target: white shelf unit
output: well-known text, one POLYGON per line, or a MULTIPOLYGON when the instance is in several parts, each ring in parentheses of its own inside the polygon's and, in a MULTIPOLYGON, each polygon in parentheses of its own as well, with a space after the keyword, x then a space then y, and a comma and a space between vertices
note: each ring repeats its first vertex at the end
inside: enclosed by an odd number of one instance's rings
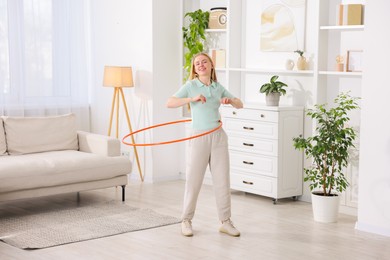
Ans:
POLYGON ((263 74, 264 73, 270 74, 269 73, 273 74, 276 73, 280 74, 299 75, 313 75, 313 70, 300 70, 302 71, 294 70, 275 69, 271 69, 251 68, 229 68, 229 71, 248 72, 259 73, 263 74))
MULTIPOLYGON (((338 0, 318 0, 318 31, 317 68, 318 72, 315 78, 317 85, 315 93, 316 99, 316 103, 326 103, 331 104, 338 93, 343 92, 350 92, 351 96, 361 97, 361 88, 363 72, 347 72, 346 68, 347 50, 363 50, 364 25, 337 25, 337 6, 340 4, 349 4, 349 2, 345 2, 338 0), (336 56, 341 54, 344 58, 344 72, 336 71, 336 56)), ((350 209, 357 209, 358 189, 357 183, 359 172, 358 165, 358 151, 353 153, 355 155, 350 157, 350 164, 346 170, 346 174, 350 185, 342 196, 342 205, 350 209)), ((350 115, 351 120, 350 123, 359 133, 360 127, 360 110, 355 110, 350 115)), ((354 3, 364 4, 365 1, 354 1, 354 3)), ((355 147, 359 148, 359 142, 358 140, 355 147)))
MULTIPOLYGON (((247 0, 227 0, 205 1, 199 0, 195 1, 185 0, 184 3, 183 17, 186 12, 200 9, 204 10, 209 10, 214 7, 227 7, 227 25, 226 29, 207 29, 206 32, 208 39, 205 45, 207 53, 211 49, 226 49, 226 64, 225 68, 216 68, 217 76, 220 83, 236 96, 240 98, 245 102, 254 102, 257 97, 260 103, 265 103, 264 94, 259 93, 258 89, 260 85, 268 81, 274 75, 279 75, 281 80, 292 86, 295 85, 296 88, 300 87, 296 80, 297 77, 303 79, 306 85, 312 84, 312 78, 316 72, 311 68, 305 71, 295 70, 285 70, 285 56, 277 58, 280 60, 270 66, 266 64, 259 67, 248 67, 246 64, 246 58, 247 52, 245 44, 246 32, 246 4, 247 0), (244 86, 251 86, 251 89, 247 90, 244 86)), ((287 58, 295 60, 299 57, 296 53, 290 52, 287 58)), ((287 103, 293 105, 295 101, 289 96, 287 103)))
MULTIPOLYGON (((352 96, 360 96, 362 72, 356 72, 336 71, 336 55, 342 55, 346 58, 346 50, 362 50, 364 25, 342 26, 336 25, 337 6, 343 1, 339 0, 306 0, 305 56, 309 59, 309 69, 304 71, 295 70, 285 70, 284 63, 287 58, 296 61, 298 57, 296 53, 264 53, 264 58, 259 66, 253 66, 248 60, 252 54, 248 52, 248 41, 256 40, 257 35, 251 35, 248 31, 247 12, 250 12, 249 2, 254 0, 218 0, 214 1, 190 0, 185 0, 186 7, 184 11, 200 9, 207 10, 213 7, 222 6, 227 7, 227 28, 223 30, 207 30, 208 34, 218 38, 222 48, 226 48, 226 68, 216 68, 219 81, 232 93, 243 100, 245 105, 249 103, 257 103, 261 105, 265 103, 264 97, 258 91, 261 85, 269 80, 272 75, 279 75, 281 80, 289 85, 286 96, 281 97, 281 105, 311 107, 315 104, 321 104, 326 103, 331 105, 335 97, 341 92, 350 91, 352 96)), ((357 184, 358 169, 354 165, 349 171, 351 185, 346 194, 345 205, 356 208, 357 204, 357 184)), ((304 118, 304 130, 305 136, 310 136, 316 126, 308 118, 304 118)), ((358 112, 351 116, 353 124, 359 127, 360 114, 358 112)), ((309 201, 311 192, 303 193, 303 199, 309 201)), ((356 0, 355 2, 364 4, 364 0, 356 0)), ((307 166, 311 163, 305 160, 303 165, 307 166)))
POLYGON ((320 26, 320 30, 364 30, 364 25, 333 25, 330 25, 326 26, 320 26))
POLYGON ((206 29, 206 32, 209 33, 225 33, 228 31, 225 29, 206 29))

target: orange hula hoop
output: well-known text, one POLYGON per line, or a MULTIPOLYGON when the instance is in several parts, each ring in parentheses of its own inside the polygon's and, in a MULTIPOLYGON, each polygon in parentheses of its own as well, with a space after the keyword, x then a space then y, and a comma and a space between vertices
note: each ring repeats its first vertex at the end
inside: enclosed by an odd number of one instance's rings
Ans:
POLYGON ((221 123, 217 127, 208 131, 189 137, 178 139, 175 140, 162 142, 152 143, 141 144, 131 143, 126 142, 125 139, 131 136, 140 132, 145 131, 150 129, 168 125, 180 123, 189 122, 193 120, 191 119, 187 119, 183 120, 179 120, 155 125, 148 127, 132 132, 128 134, 122 138, 122 143, 126 145, 133 146, 151 146, 167 144, 175 143, 184 141, 200 137, 211 133, 215 131, 216 131, 222 127, 222 121, 218 121, 221 123))

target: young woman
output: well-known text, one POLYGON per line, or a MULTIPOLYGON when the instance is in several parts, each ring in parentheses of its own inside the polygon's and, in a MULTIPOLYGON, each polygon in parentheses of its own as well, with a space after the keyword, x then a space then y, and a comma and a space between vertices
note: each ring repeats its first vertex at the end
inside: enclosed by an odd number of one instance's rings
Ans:
MULTIPOLYGON (((227 135, 222 128, 205 136, 189 140, 188 144, 185 193, 181 227, 183 236, 193 236, 192 221, 195 211, 197 201, 207 166, 209 165, 212 176, 213 183, 217 205, 219 218, 222 223, 219 231, 233 236, 239 236, 240 232, 236 229, 230 219, 231 215, 230 180, 230 174, 229 159, 227 135)), ((192 117, 192 136, 218 127, 220 123, 220 119, 219 108, 221 104, 229 104, 236 108, 242 108, 243 105, 240 99, 236 98, 218 83, 212 59, 206 53, 198 53, 193 59, 190 75, 190 80, 185 83, 173 96, 168 99, 167 107, 174 108, 190 104, 192 117)))

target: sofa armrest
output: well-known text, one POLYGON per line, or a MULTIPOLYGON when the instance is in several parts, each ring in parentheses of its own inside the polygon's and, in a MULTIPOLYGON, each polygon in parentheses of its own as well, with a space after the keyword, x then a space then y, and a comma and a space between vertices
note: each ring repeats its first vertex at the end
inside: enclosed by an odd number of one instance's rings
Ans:
POLYGON ((113 137, 97 134, 81 131, 77 131, 79 144, 79 151, 97 154, 112 157, 121 155, 120 148, 121 148, 121 144, 119 140, 113 137))

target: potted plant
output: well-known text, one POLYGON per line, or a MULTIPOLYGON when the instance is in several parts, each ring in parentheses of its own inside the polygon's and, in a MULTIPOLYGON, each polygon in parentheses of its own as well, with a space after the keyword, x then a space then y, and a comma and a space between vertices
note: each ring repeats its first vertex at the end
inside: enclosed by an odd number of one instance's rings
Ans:
POLYGON ((185 61, 184 69, 185 73, 184 80, 187 80, 191 67, 192 57, 196 54, 200 52, 204 51, 204 43, 206 39, 205 31, 208 27, 209 17, 209 11, 203 11, 200 9, 193 12, 189 12, 185 14, 184 18, 189 17, 189 22, 188 26, 182 27, 183 34, 183 38, 184 42, 183 43, 186 50, 184 55, 185 61))
POLYGON ((261 93, 265 93, 266 95, 266 105, 269 106, 278 106, 279 104, 280 96, 286 94, 286 90, 284 88, 288 86, 288 85, 282 82, 276 80, 280 77, 276 75, 275 75, 273 76, 272 76, 269 83, 266 83, 261 86, 259 92, 261 93))
POLYGON ((312 166, 304 169, 305 174, 304 181, 310 182, 309 186, 312 193, 312 203, 314 219, 320 222, 336 222, 338 213, 339 201, 339 193, 343 192, 349 184, 344 174, 344 171, 349 162, 350 149, 354 147, 354 141, 356 137, 356 133, 354 129, 348 126, 349 119, 348 112, 355 109, 359 108, 356 102, 357 98, 351 97, 346 93, 341 93, 334 100, 336 106, 332 108, 328 109, 323 105, 315 105, 315 109, 308 109, 306 114, 316 122, 316 133, 312 136, 305 138, 301 136, 293 138, 294 145, 295 149, 303 150, 307 158, 313 160, 312 166))
POLYGON ((306 63, 306 59, 303 55, 304 53, 305 52, 301 50, 297 50, 293 52, 300 54, 299 55, 297 62, 297 66, 298 70, 304 70, 306 69, 307 61, 306 63))

